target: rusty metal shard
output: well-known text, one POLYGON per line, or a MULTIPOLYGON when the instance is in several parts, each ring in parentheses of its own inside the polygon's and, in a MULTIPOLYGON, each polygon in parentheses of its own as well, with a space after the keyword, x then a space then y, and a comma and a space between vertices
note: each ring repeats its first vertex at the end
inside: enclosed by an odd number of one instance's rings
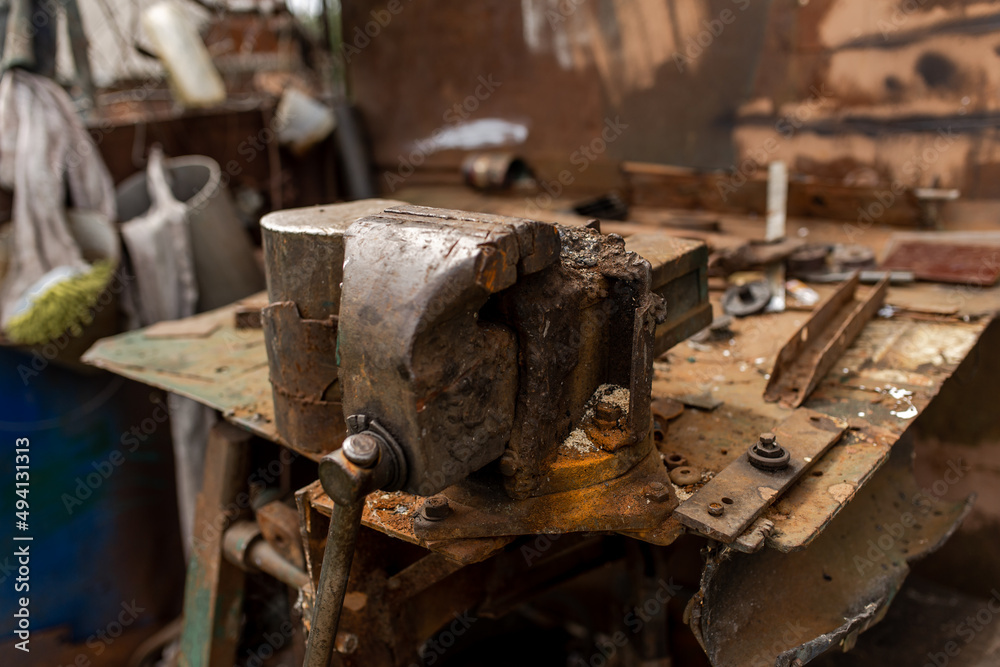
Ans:
POLYGON ((789 465, 783 470, 768 472, 753 467, 744 455, 726 467, 704 486, 677 508, 675 515, 681 523, 702 534, 725 543, 731 543, 745 531, 753 521, 804 473, 806 469, 839 439, 846 428, 845 424, 825 415, 806 409, 799 409, 774 430, 778 442, 788 450, 790 457, 789 465), (709 504, 722 504, 723 512, 717 517, 709 513, 709 504))
POLYGON ((701 587, 688 606, 685 617, 714 667, 781 666, 804 665, 832 648, 852 649, 859 634, 881 620, 909 572, 909 564, 932 552, 947 540, 970 510, 972 498, 957 502, 940 501, 922 494, 912 472, 912 447, 898 442, 886 464, 871 478, 863 493, 856 496, 807 549, 790 553, 767 549, 748 555, 726 547, 711 550, 703 573, 701 587))
POLYGON ((815 310, 812 316, 788 341, 777 356, 763 397, 769 402, 779 401, 786 407, 799 407, 873 316, 884 301, 889 282, 887 277, 878 283, 864 300, 854 298, 860 275, 855 273, 848 281, 815 310))
POLYGON ((882 264, 882 269, 912 271, 918 279, 986 287, 995 284, 1000 275, 1000 246, 985 244, 960 244, 946 241, 934 240, 901 242, 894 246, 882 264))

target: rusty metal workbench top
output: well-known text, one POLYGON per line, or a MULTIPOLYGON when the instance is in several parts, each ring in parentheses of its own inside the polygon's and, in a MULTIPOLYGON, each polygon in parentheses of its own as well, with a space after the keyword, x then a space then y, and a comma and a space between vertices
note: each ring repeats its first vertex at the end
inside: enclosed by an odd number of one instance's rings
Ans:
MULTIPOLYGON (((893 444, 927 405, 970 352, 1000 306, 1000 287, 987 289, 920 283, 890 289, 886 302, 898 308, 891 317, 875 317, 816 388, 804 406, 850 423, 848 435, 816 463, 814 473, 801 479, 763 516, 776 524, 766 544, 782 551, 800 550, 812 540, 886 459, 893 444)), ((680 343, 656 362, 652 398, 671 397, 692 403, 691 396, 709 397, 720 404, 712 410, 689 407, 670 422, 660 447, 663 454, 676 453, 711 476, 737 457, 755 437, 786 418, 792 411, 763 400, 763 391, 776 354, 790 335, 809 317, 808 311, 789 311, 734 320, 731 335, 714 341, 680 343)), ((199 401, 221 412, 225 419, 261 437, 286 446, 276 431, 262 330, 235 328, 236 304, 221 309, 176 322, 163 331, 136 330, 97 342, 84 357, 85 362, 124 376, 199 401)), ((366 525, 413 542, 412 530, 387 527, 375 512, 366 513, 366 525)), ((660 532, 642 537, 657 543, 670 543, 683 529, 671 518, 660 532)), ((461 560, 477 560, 490 554, 489 550, 475 550, 461 560)), ((329 510, 328 503, 317 496, 311 500, 321 513, 329 510)), ((717 292, 712 296, 719 313, 717 292)), ((259 304, 261 296, 248 299, 259 304)))

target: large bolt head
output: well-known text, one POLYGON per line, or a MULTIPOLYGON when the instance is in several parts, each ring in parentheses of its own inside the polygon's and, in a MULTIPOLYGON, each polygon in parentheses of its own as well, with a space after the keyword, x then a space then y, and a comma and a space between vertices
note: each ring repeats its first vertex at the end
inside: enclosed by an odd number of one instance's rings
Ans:
POLYGON ((596 426, 606 429, 615 427, 623 414, 622 408, 607 401, 600 401, 594 408, 593 417, 593 421, 596 426))
POLYGON ((374 434, 368 431, 348 436, 344 441, 342 447, 345 458, 352 463, 363 468, 371 468, 378 462, 380 451, 380 439, 374 434))

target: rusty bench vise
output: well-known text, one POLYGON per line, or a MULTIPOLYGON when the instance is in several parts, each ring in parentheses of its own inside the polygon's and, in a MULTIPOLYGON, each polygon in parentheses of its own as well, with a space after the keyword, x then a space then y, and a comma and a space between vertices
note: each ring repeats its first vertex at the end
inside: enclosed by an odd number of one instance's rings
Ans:
POLYGON ((295 447, 322 455, 318 478, 335 505, 315 601, 305 665, 323 667, 329 663, 366 495, 378 489, 429 497, 413 524, 416 535, 426 541, 509 535, 590 531, 641 531, 658 527, 678 503, 652 436, 651 389, 653 360, 666 349, 711 323, 706 281, 707 252, 703 244, 659 235, 623 239, 588 226, 572 227, 508 217, 420 207, 382 199, 273 213, 262 221, 269 302, 263 316, 278 431, 295 447))

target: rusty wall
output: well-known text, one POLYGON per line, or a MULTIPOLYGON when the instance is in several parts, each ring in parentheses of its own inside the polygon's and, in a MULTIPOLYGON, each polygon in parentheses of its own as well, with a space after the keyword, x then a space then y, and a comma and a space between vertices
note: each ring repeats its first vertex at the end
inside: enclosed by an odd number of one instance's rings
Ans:
POLYGON ((598 161, 623 159, 708 168, 753 168, 749 160, 785 159, 799 172, 862 184, 896 179, 907 186, 941 184, 975 197, 1000 196, 1000 145, 997 141, 997 84, 1000 80, 1000 11, 994 3, 953 0, 771 0, 478 0, 358 0, 344 5, 344 46, 351 88, 369 126, 384 187, 414 167, 457 166, 463 148, 509 146, 538 161, 582 167, 598 161))

